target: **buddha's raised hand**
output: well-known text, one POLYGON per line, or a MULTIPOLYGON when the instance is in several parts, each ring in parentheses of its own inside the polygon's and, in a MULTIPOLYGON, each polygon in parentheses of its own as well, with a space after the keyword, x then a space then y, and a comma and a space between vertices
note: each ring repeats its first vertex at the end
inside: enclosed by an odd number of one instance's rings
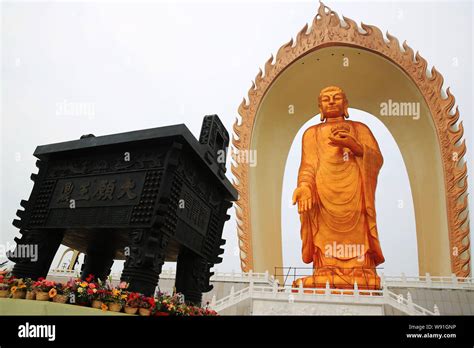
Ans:
POLYGON ((356 156, 362 156, 363 152, 363 148, 360 142, 353 136, 346 131, 342 130, 338 130, 333 132, 332 136, 329 136, 330 143, 329 144, 333 146, 346 147, 350 149, 356 156))

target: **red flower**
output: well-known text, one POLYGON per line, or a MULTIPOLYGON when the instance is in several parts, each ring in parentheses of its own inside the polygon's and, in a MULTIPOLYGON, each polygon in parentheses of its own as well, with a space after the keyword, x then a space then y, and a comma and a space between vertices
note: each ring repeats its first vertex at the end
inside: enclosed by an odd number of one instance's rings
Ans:
POLYGON ((86 279, 87 282, 91 282, 94 278, 94 275, 91 274, 90 273, 86 279))
POLYGON ((92 289, 87 289, 87 293, 90 295, 94 293, 92 289))
POLYGON ((43 277, 39 277, 38 280, 38 282, 40 282, 46 279, 43 277))
POLYGON ((94 283, 89 283, 89 288, 93 289, 97 287, 96 286, 94 283))
POLYGON ((138 298, 139 296, 139 294, 134 292, 135 293, 130 293, 128 297, 130 300, 133 300, 138 298))

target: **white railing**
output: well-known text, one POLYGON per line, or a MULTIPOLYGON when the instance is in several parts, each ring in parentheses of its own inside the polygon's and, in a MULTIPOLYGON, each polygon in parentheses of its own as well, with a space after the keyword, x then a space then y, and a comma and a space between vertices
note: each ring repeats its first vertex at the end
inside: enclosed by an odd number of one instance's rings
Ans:
POLYGON ((399 276, 389 276, 381 275, 382 284, 388 287, 417 287, 430 288, 453 289, 469 289, 474 290, 474 278, 470 277, 457 277, 454 273, 450 276, 432 276, 428 273, 424 276, 407 276, 403 273, 399 276))
POLYGON ((223 298, 218 301, 215 300, 215 296, 213 296, 210 306, 213 310, 219 311, 241 302, 246 299, 250 297, 250 286, 235 292, 233 286, 231 289, 231 293, 227 296, 223 298))
POLYGON ((71 277, 75 278, 76 277, 80 277, 80 271, 76 270, 60 269, 50 269, 49 273, 48 271, 48 276, 58 276, 71 277))
POLYGON ((275 282, 273 286, 263 286, 250 283, 248 287, 235 292, 233 286, 229 295, 217 301, 214 295, 210 304, 211 308, 219 312, 231 307, 247 299, 270 299, 282 302, 287 302, 291 303, 298 302, 330 302, 334 303, 376 305, 381 306, 385 304, 389 305, 408 315, 439 315, 436 304, 433 312, 414 303, 409 292, 406 299, 400 294, 396 294, 385 288, 382 290, 359 290, 356 285, 354 289, 332 289, 328 287, 318 289, 283 287, 279 287, 275 282))
POLYGON ((397 294, 385 288, 384 295, 387 300, 386 302, 397 309, 407 314, 412 315, 440 315, 438 308, 436 304, 434 306, 434 311, 432 312, 420 306, 413 302, 410 292, 407 293, 407 298, 405 299, 402 294, 397 294))

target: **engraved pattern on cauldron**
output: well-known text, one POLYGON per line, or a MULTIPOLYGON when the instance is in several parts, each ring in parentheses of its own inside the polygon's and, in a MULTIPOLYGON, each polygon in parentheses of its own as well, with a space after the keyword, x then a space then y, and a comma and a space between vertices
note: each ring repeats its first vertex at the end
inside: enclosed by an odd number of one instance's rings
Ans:
POLYGON ((44 180, 40 185, 39 191, 35 201, 30 220, 28 225, 35 226, 43 225, 47 218, 49 202, 55 187, 55 180, 44 180))
POLYGON ((142 223, 150 223, 151 219, 153 218, 154 208, 159 190, 160 183, 162 175, 162 170, 151 170, 153 171, 148 171, 145 177, 145 181, 142 193, 141 194, 139 204, 135 206, 132 211, 130 222, 131 224, 142 223))

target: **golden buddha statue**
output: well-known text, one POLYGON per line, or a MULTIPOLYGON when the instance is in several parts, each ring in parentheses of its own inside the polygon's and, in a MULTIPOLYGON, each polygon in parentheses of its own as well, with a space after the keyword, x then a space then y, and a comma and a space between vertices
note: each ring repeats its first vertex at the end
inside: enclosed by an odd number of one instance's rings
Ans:
POLYGON ((341 88, 333 86, 322 89, 319 98, 319 105, 322 123, 308 128, 303 135, 301 162, 298 175, 298 185, 293 195, 293 204, 297 203, 301 223, 302 257, 305 263, 313 263, 313 275, 295 280, 293 287, 325 287, 328 281, 331 288, 353 288, 355 281, 360 289, 380 289, 380 280, 374 268, 385 261, 378 238, 375 207, 375 193, 378 173, 383 163, 383 159, 376 140, 368 127, 362 123, 348 120, 348 102, 345 94, 341 88))

